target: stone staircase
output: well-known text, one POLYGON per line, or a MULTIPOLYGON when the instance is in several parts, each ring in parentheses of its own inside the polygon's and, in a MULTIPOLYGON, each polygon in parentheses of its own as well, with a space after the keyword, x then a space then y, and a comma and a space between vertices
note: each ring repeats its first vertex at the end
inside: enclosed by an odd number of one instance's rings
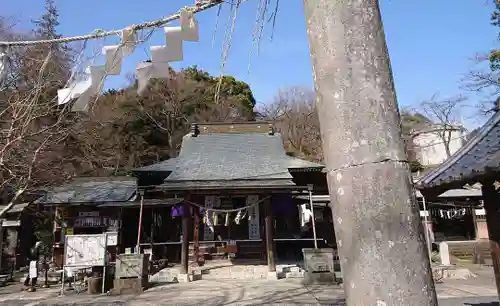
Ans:
MULTIPOLYGON (((255 265, 246 265, 234 264, 228 260, 208 261, 204 266, 199 267, 193 263, 190 263, 188 277, 190 281, 201 279, 213 280, 234 279, 266 279, 268 276, 268 269, 267 265, 253 264, 255 265)), ((157 283, 174 283, 186 281, 186 276, 181 274, 179 265, 173 267, 165 268, 150 277, 150 282, 157 283)))
MULTIPOLYGON (((185 275, 181 275, 179 266, 165 268, 150 277, 150 282, 165 283, 173 283, 187 281, 191 281, 199 279, 208 280, 222 280, 233 279, 238 280, 249 279, 269 279, 275 276, 269 274, 267 265, 255 263, 253 264, 234 264, 228 260, 208 261, 204 266, 199 267, 191 263, 188 276, 189 280, 187 280, 185 275)), ((280 264, 276 265, 276 279, 295 278, 304 278, 305 271, 303 267, 303 263, 280 264)), ((340 271, 335 271, 337 279, 341 279, 341 275, 340 271)))
POLYGON ((268 269, 267 265, 230 265, 225 265, 209 267, 203 267, 202 272, 202 279, 208 279, 212 280, 223 279, 236 279, 240 280, 245 279, 267 279, 268 275, 268 269))

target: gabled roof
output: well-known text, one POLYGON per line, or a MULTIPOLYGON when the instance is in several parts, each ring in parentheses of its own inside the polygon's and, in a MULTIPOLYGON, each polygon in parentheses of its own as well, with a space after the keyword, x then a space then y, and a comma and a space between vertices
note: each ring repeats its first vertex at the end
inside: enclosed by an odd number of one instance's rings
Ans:
POLYGON ((179 157, 175 161, 175 168, 165 181, 201 181, 234 180, 283 179, 293 179, 288 170, 296 168, 323 168, 322 165, 287 156, 283 147, 281 134, 270 135, 266 133, 213 133, 211 134, 201 134, 195 137, 190 134, 186 135, 183 139, 179 157))
POLYGON ((496 112, 472 139, 446 161, 438 167, 425 174, 416 184, 419 189, 442 187, 446 185, 459 183, 463 185, 466 183, 473 182, 479 177, 489 172, 496 172, 500 171, 500 112, 496 112))
POLYGON ((99 178, 96 177, 92 178, 78 178, 67 184, 60 187, 56 187, 48 191, 46 195, 35 201, 35 203, 47 204, 80 203, 124 202, 132 200, 135 198, 137 189, 136 183, 136 179, 129 177, 113 177, 99 178))
POLYGON ((176 158, 173 158, 157 163, 142 167, 137 168, 132 171, 136 172, 170 172, 174 170, 178 159, 176 158))

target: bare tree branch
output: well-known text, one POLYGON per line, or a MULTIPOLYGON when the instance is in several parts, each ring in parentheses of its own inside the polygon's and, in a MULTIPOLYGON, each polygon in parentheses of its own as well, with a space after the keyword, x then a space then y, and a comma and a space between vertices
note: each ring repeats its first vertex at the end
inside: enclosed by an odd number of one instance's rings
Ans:
POLYGON ((289 152, 304 158, 314 161, 322 161, 323 157, 321 146, 321 138, 319 128, 319 122, 315 106, 315 94, 311 89, 296 87, 293 87, 278 91, 273 101, 267 105, 262 105, 260 111, 266 119, 276 121, 284 139, 285 146, 289 152))
POLYGON ((459 129, 463 129, 462 124, 462 110, 466 105, 467 98, 462 96, 453 97, 449 98, 439 99, 437 93, 428 100, 424 101, 420 104, 420 109, 426 117, 430 119, 436 126, 434 127, 429 127, 435 135, 439 137, 443 144, 448 158, 452 155, 450 144, 452 140, 453 132, 459 129))

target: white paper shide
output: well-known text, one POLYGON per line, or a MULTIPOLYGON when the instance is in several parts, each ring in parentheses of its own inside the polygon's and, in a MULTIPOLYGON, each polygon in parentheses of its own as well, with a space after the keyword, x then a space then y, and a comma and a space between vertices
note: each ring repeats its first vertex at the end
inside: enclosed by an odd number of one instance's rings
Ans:
POLYGON ((199 40, 199 33, 198 22, 196 21, 192 12, 185 9, 180 10, 180 26, 166 27, 164 29, 166 45, 154 46, 150 46, 151 54, 151 61, 149 62, 141 63, 137 65, 136 75, 138 83, 138 93, 139 95, 143 94, 150 79, 168 78, 171 77, 169 63, 183 60, 183 41, 191 41, 195 42, 199 40))

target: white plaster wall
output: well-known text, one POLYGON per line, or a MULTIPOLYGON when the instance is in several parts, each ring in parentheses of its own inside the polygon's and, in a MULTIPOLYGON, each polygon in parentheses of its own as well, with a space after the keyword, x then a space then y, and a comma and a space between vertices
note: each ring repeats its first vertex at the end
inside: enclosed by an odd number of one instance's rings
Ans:
MULTIPOLYGON (((448 158, 446 152, 445 145, 437 132, 430 132, 426 133, 422 133, 413 137, 413 141, 418 159, 423 166, 436 165, 440 164, 448 158)), ((456 130, 451 132, 450 151, 453 154, 462 147, 465 140, 465 131, 456 130)))

